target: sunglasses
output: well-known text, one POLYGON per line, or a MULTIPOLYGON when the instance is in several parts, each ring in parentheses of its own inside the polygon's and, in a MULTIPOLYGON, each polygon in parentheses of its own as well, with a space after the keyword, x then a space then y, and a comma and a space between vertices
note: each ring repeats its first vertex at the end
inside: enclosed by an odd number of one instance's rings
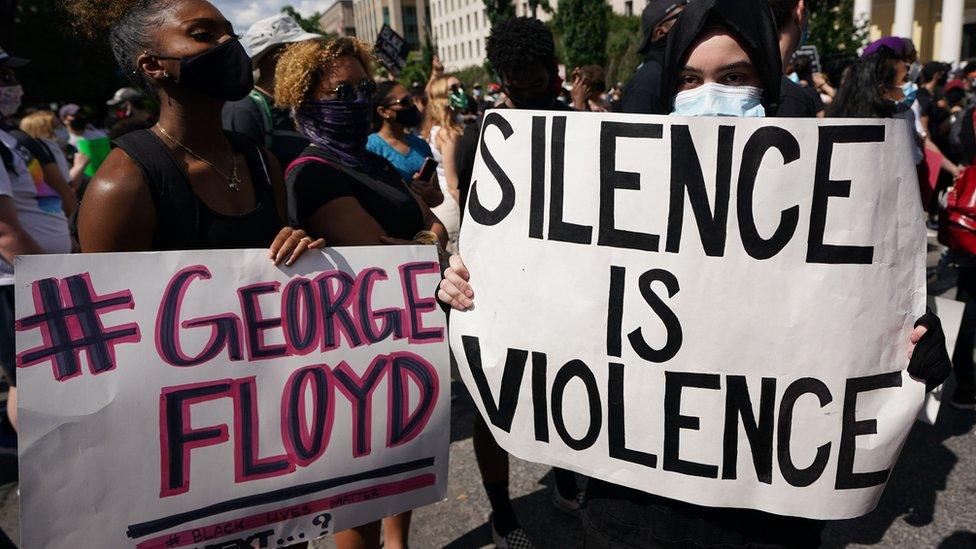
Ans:
POLYGON ((413 96, 407 95, 395 101, 387 103, 383 107, 388 108, 398 105, 404 107, 410 107, 413 103, 413 96))
POLYGON ((332 90, 332 93, 338 101, 349 102, 354 101, 358 97, 369 99, 373 97, 377 89, 377 85, 375 81, 368 79, 364 79, 356 86, 345 83, 338 86, 332 90))

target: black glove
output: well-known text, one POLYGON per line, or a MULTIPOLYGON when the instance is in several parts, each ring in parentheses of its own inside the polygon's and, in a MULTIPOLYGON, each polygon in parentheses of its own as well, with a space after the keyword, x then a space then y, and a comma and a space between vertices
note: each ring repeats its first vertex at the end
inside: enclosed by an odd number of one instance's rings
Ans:
POLYGON ((946 349, 945 335, 939 318, 930 311, 916 321, 915 327, 924 326, 928 329, 918 342, 915 347, 908 366, 908 373, 914 378, 924 380, 926 385, 926 390, 930 391, 942 384, 949 377, 951 370, 951 361, 946 349))

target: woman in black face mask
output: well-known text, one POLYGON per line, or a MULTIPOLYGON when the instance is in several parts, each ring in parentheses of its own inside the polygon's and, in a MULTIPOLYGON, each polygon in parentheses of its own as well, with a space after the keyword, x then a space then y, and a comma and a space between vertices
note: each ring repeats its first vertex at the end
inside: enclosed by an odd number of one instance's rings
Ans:
POLYGON ((161 106, 158 123, 153 128, 124 135, 90 183, 78 219, 79 238, 83 252, 248 248, 271 246, 271 260, 290 264, 306 250, 324 245, 284 225, 284 187, 279 167, 271 154, 238 135, 223 131, 220 119, 223 102, 243 98, 253 86, 250 63, 230 24, 214 6, 203 0, 118 0, 112 1, 76 0, 69 3, 80 23, 94 38, 107 29, 117 63, 135 83, 155 92, 161 106))
POLYGON ((384 158, 394 166, 414 193, 419 195, 429 207, 434 208, 441 204, 444 198, 437 182, 429 177, 426 181, 422 181, 419 176, 425 162, 434 156, 427 142, 409 132, 420 125, 423 116, 406 88, 395 81, 387 81, 377 85, 372 114, 374 133, 370 134, 366 146, 368 151, 384 158))

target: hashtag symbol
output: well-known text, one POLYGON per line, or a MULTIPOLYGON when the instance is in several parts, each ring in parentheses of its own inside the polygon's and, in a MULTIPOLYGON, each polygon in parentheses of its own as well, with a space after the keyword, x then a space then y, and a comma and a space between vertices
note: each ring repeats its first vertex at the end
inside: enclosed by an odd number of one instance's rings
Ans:
POLYGON ((31 285, 36 314, 18 320, 15 325, 17 331, 40 329, 43 345, 27 350, 17 356, 17 367, 25 368, 51 360, 55 380, 64 381, 81 374, 79 352, 85 351, 91 373, 96 375, 116 368, 115 348, 116 344, 138 342, 141 338, 138 325, 133 323, 107 329, 101 323, 101 315, 115 310, 135 308, 131 292, 124 291, 102 296, 95 293, 88 272, 61 279, 50 278, 41 280, 31 285))

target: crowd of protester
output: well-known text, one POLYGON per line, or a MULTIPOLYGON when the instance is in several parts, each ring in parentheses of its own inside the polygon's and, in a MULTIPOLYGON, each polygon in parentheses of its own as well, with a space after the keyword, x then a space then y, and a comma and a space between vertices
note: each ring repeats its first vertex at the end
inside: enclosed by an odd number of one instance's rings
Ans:
MULTIPOLYGON (((326 39, 304 31, 293 18, 282 14, 257 22, 239 38, 224 16, 205 0, 175 0, 168 2, 78 0, 70 3, 87 40, 109 40, 118 64, 132 82, 101 105, 24 106, 16 72, 29 62, 0 49, 0 158, 0 354, 11 388, 7 414, 16 426, 13 324, 13 264, 21 254, 248 248, 268 248, 271 262, 291 264, 308 250, 325 246, 430 244, 438 246, 447 267, 438 297, 459 312, 473 307, 474 293, 461 257, 456 255, 462 210, 471 181, 482 118, 487 109, 571 110, 695 116, 899 118, 906 120, 923 199, 933 230, 942 221, 946 195, 976 155, 976 62, 957 67, 931 60, 921 65, 910 39, 889 36, 866 46, 835 81, 814 70, 812 58, 795 53, 807 38, 809 23, 804 0, 650 0, 642 15, 642 62, 629 82, 608 85, 602 66, 560 67, 552 32, 535 18, 516 17, 493 26, 486 45, 487 59, 498 81, 465 84, 434 58, 429 82, 377 81, 371 47, 352 37, 326 39), (106 121, 93 115, 109 110, 106 121)), ((699 507, 591 479, 582 488, 573 473, 556 469, 553 502, 556 509, 582 517, 587 547, 705 546, 817 546, 825 523, 752 511, 699 507)), ((964 249, 950 249, 933 275, 935 286, 958 286, 957 298, 968 303, 953 358, 956 386, 950 402, 962 408, 976 409, 973 349, 976 332, 976 260, 964 249)), ((482 417, 475 418, 473 445, 490 507, 491 534, 497 547, 532 547, 508 496, 509 457, 493 438, 482 417)), ((948 358, 934 352, 942 332, 937 319, 927 314, 911 337, 915 350, 908 372, 934 388, 948 376, 948 358)), ((409 512, 336 534, 338 547, 407 547, 409 512)))

